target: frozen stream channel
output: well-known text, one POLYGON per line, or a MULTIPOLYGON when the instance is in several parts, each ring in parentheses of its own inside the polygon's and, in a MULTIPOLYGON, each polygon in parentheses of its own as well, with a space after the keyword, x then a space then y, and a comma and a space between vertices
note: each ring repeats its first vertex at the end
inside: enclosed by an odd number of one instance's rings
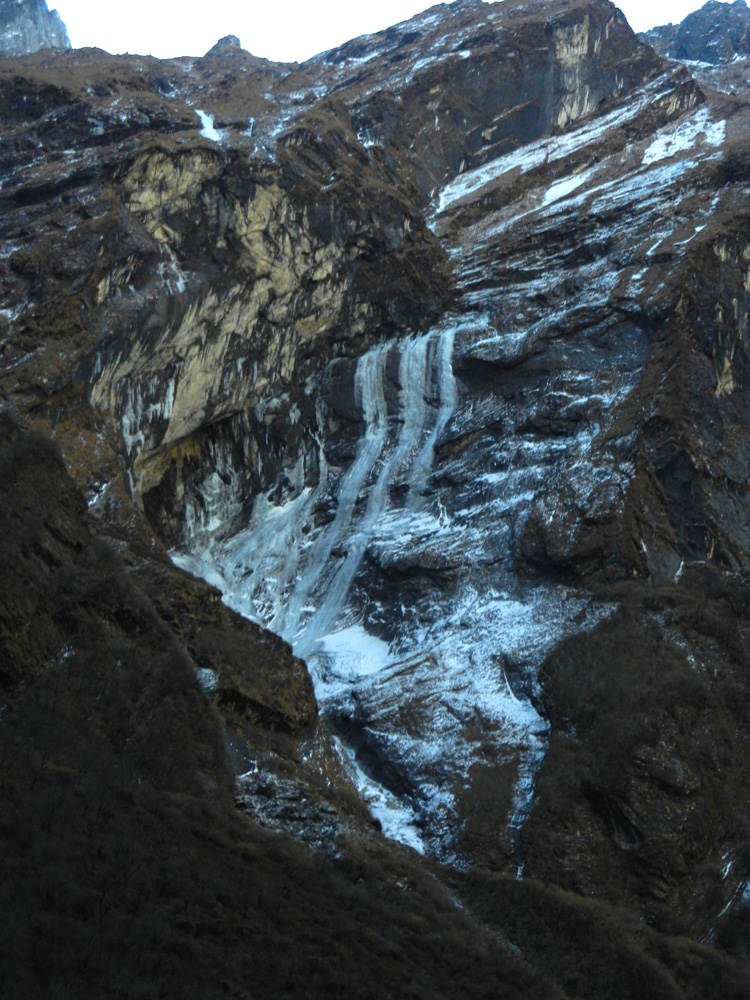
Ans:
MULTIPOLYGON (((361 412, 363 431, 349 469, 328 467, 321 443, 319 484, 298 490, 283 506, 275 505, 268 495, 257 498, 248 526, 230 539, 219 541, 219 531, 206 531, 192 540, 189 550, 173 556, 179 565, 219 586, 229 606, 282 635, 309 664, 322 712, 335 720, 354 720, 337 741, 343 762, 388 836, 460 864, 453 837, 460 823, 455 800, 491 743, 499 759, 515 769, 515 790, 507 837, 514 842, 530 804, 535 773, 544 754, 546 725, 528 699, 512 689, 503 664, 519 659, 533 667, 583 608, 584 603, 561 590, 540 587, 522 592, 501 550, 488 554, 484 521, 498 501, 478 498, 473 509, 457 510, 449 488, 438 486, 436 448, 447 435, 460 400, 453 368, 454 342, 462 327, 446 325, 427 334, 381 344, 360 358, 355 375, 355 401, 361 412), (324 497, 334 494, 333 517, 316 527, 313 513, 324 497), (387 392, 386 378, 398 364, 397 392, 387 392)), ((524 508, 529 489, 525 478, 507 478, 504 511, 524 508)), ((503 546, 510 540, 501 533, 494 541, 503 546)), ((287 475, 292 482, 303 478, 292 470, 287 475)))

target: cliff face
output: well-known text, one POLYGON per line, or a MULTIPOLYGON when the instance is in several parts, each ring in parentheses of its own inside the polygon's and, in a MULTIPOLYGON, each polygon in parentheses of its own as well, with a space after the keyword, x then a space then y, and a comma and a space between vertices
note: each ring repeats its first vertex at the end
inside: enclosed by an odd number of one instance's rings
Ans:
POLYGON ((682 23, 656 27, 647 32, 641 33, 641 37, 661 53, 675 59, 709 63, 715 65, 750 56, 750 11, 745 0, 736 0, 732 3, 710 0, 704 6, 687 16, 682 23))
MULTIPOLYGON (((159 818, 170 795, 167 828, 203 837, 196 805, 208 781, 228 839, 210 849, 228 871, 246 871, 245 835, 264 873, 255 903, 227 890, 225 909, 246 929, 283 892, 335 938, 314 887, 317 872, 353 908, 378 904, 378 930, 363 952, 397 984, 416 976, 412 995, 433 995, 431 943, 409 959, 391 930, 438 905, 437 951, 448 947, 447 995, 467 996, 483 982, 527 996, 710 996, 719 975, 729 996, 747 996, 743 946, 748 875, 747 727, 749 572, 748 323, 747 100, 715 92, 638 40, 612 3, 584 0, 490 4, 464 0, 294 66, 253 58, 231 36, 194 61, 109 56, 97 50, 26 56, 0 65, 0 391, 7 412, 7 534, 20 533, 0 610, 3 696, 13 722, 8 753, 43 705, 125 662, 130 686, 93 725, 132 797, 130 746, 148 748, 146 702, 130 705, 144 665, 153 662, 172 722, 147 774, 160 793, 145 805, 159 818), (460 956, 467 934, 496 941, 498 932, 519 949, 460 956), (194 723, 202 735, 184 771, 167 760, 194 723), (277 864, 297 872, 294 887, 270 874, 277 864), (221 769, 220 734, 240 781, 221 769), (117 550, 120 562, 108 564, 96 537, 117 550), (97 645, 115 651, 93 670, 97 645), (257 825, 279 837, 275 855, 257 825)), ((16 812, 81 766, 70 740, 60 751, 27 749, 12 789, 16 812)), ((284 995, 312 977, 324 995, 370 995, 348 963, 345 985, 313 961, 288 985, 264 972, 266 995, 284 995)), ((72 696, 65 715, 73 732, 88 701, 72 696)), ((179 931, 185 948, 204 934, 198 917, 179 931)), ((112 920, 136 920, 118 896, 112 920)), ((253 971, 244 964, 230 973, 234 989, 253 971)))
POLYGON ((13 57, 48 49, 70 49, 71 45, 66 29, 56 10, 49 12, 46 0, 3 0, 0 4, 0 57, 13 57))
POLYGON ((670 24, 656 27, 638 36, 662 55, 680 61, 688 61, 693 77, 711 88, 727 93, 745 93, 747 88, 747 62, 750 55, 750 13, 745 0, 737 0, 733 3, 710 1, 687 17, 679 24, 670 24))

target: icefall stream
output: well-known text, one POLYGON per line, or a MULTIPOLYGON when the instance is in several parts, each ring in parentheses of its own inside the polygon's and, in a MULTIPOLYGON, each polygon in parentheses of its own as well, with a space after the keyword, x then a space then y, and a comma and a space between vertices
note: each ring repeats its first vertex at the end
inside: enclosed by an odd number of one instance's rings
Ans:
POLYGON ((309 664, 322 712, 337 720, 354 720, 349 735, 340 727, 340 757, 387 835, 458 865, 464 860, 452 841, 460 822, 455 798, 490 743, 502 760, 516 762, 516 786, 507 837, 520 852, 518 833, 532 801, 534 778, 545 752, 547 727, 525 692, 514 691, 503 665, 511 660, 533 670, 576 618, 591 626, 602 611, 587 616, 587 603, 562 589, 542 586, 524 591, 510 573, 502 572, 503 586, 489 586, 478 568, 485 545, 482 525, 453 511, 434 482, 436 448, 445 437, 460 400, 453 368, 454 344, 463 324, 447 324, 427 334, 381 343, 358 359, 353 396, 361 413, 362 431, 353 461, 346 470, 328 467, 321 442, 317 486, 302 485, 282 506, 258 496, 248 526, 226 541, 216 530, 195 535, 186 551, 173 554, 176 563, 219 586, 229 607, 281 634, 309 664), (379 598, 370 593, 373 567, 402 566, 417 574, 443 564, 449 569, 441 588, 410 606, 408 598, 385 611, 379 598), (313 511, 327 491, 335 493, 335 511, 327 524, 316 526, 313 511), (374 754, 405 777, 399 788, 392 787, 372 763, 374 754), (387 399, 386 370, 398 366, 397 405, 387 399), (397 620, 384 628, 383 619, 397 620))

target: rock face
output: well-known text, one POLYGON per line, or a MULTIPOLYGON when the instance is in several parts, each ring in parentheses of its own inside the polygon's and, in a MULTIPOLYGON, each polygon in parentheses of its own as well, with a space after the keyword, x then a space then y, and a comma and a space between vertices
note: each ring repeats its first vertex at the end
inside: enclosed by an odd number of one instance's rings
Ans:
POLYGON ((12 57, 47 49, 70 49, 71 45, 65 26, 56 10, 48 11, 46 0, 1 0, 0 5, 0 57, 12 57))
POLYGON ((745 0, 735 0, 731 3, 710 0, 703 7, 688 15, 683 22, 654 28, 647 32, 641 33, 640 37, 661 53, 675 59, 709 63, 714 65, 731 62, 734 58, 750 56, 750 11, 745 0))
MULTIPOLYGON (((609 588, 678 586, 688 566, 707 562, 746 572, 745 515, 728 515, 746 503, 743 448, 731 430, 745 355, 732 347, 742 335, 715 323, 717 289, 743 323, 743 252, 724 232, 725 163, 744 112, 712 103, 685 71, 656 62, 609 7, 580 7, 560 13, 462 5, 440 18, 431 11, 401 30, 321 58, 356 114, 358 136, 374 162, 388 154, 405 175, 450 261, 456 292, 430 327, 381 328, 381 341, 357 360, 339 359, 303 382, 309 402, 287 412, 281 474, 243 515, 230 459, 225 464, 225 482, 196 482, 180 564, 212 579, 235 608, 285 635, 312 668, 322 709, 343 741, 358 782, 387 831, 454 865, 482 862, 551 878, 546 859, 561 851, 530 836, 538 816, 546 838, 560 828, 577 853, 570 885, 607 896, 613 864, 599 849, 619 835, 606 809, 637 812, 643 790, 614 791, 632 762, 626 755, 585 793, 573 818, 548 817, 534 786, 557 768, 552 676, 543 665, 561 640, 574 634, 579 649, 617 628, 624 598, 609 588), (458 130, 443 125, 458 92, 471 94, 458 130), (502 44, 510 52, 499 71, 489 71, 490 55, 502 44), (403 88, 401 106, 389 106, 389 77, 403 88), (705 304, 691 275, 711 272, 705 304), (366 80, 369 71, 381 84, 375 113, 366 80), (705 315, 705 333, 685 331, 705 315), (710 448, 712 474, 701 473, 710 448), (514 55, 525 64, 513 79, 514 55)), ((686 910, 679 896, 690 894, 690 921, 721 885, 721 848, 700 893, 670 870, 650 870, 643 848, 629 889, 652 920, 686 910)), ((683 854, 684 824, 675 809, 673 826, 652 834, 683 854)), ((658 742, 628 745, 629 754, 691 755, 658 742)), ((716 788, 694 787, 703 814, 716 788)), ((661 784, 648 808, 670 811, 661 784)), ((697 657, 680 624, 674 641, 697 657)), ((607 756, 579 736, 576 751, 607 756)), ((741 794, 731 824, 740 823, 745 801, 741 794)), ((667 709, 654 694, 654 718, 667 709)))
MULTIPOLYGON (((688 69, 640 43, 614 5, 596 0, 485 3, 463 0, 297 65, 268 64, 225 38, 202 59, 163 61, 88 51, 35 56, 1 65, 0 393, 15 417, 11 451, 29 434, 53 436, 67 465, 65 524, 37 514, 28 484, 5 507, 23 528, 25 589, 10 586, 1 608, 8 663, 0 678, 20 734, 31 663, 56 657, 55 684, 66 685, 66 644, 104 629, 112 648, 167 645, 194 693, 165 712, 221 731, 239 780, 232 828, 280 838, 272 866, 316 851, 314 864, 375 885, 381 861, 401 893, 420 886, 408 918, 420 927, 424 870, 435 872, 449 912, 456 898, 495 957, 467 987, 463 959, 436 985, 419 973, 409 995, 479 995, 473 985, 522 996, 712 997, 720 977, 726 996, 747 997, 748 751, 750 509, 747 156, 750 103, 705 88, 688 69), (127 579, 114 603, 77 591, 56 617, 57 575, 38 631, 32 630, 34 575, 78 559, 100 535, 119 551, 127 579)), ((177 817, 190 824, 205 768, 175 783, 177 817)), ((404 958, 387 930, 398 985, 429 960, 404 958)), ((332 981, 315 965, 321 995, 370 995, 332 981)), ((454 913, 435 948, 465 939, 454 913)), ((235 839, 215 848, 239 872, 235 839)), ((299 888, 300 913, 325 904, 299 888)), ((206 734, 196 758, 215 771, 206 734)), ((362 954, 383 956, 369 938, 362 954)))
POLYGON ((748 58, 750 54, 750 12, 744 0, 727 3, 711 0, 700 9, 691 14, 680 24, 670 24, 654 28, 638 36, 661 54, 676 60, 689 63, 693 77, 713 89, 732 94, 746 94, 748 81, 748 58))
POLYGON ((234 48, 241 48, 240 39, 236 36, 232 35, 228 35, 221 38, 209 51, 206 55, 209 56, 219 54, 224 50, 234 48))

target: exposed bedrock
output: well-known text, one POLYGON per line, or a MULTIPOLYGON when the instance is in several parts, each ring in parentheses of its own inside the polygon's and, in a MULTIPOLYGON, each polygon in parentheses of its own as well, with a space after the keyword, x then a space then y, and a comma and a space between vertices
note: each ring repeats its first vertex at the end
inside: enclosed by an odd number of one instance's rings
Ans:
MULTIPOLYGON (((683 70, 668 69, 618 37, 590 35, 592 20, 576 7, 577 22, 565 21, 566 44, 546 22, 547 58, 560 67, 578 58, 579 95, 608 77, 588 72, 587 59, 620 66, 613 46, 640 75, 588 106, 581 97, 580 123, 574 125, 546 106, 517 142, 462 149, 461 161, 417 182, 433 196, 427 219, 449 257, 457 290, 445 314, 427 333, 389 332, 357 361, 338 361, 322 372, 315 449, 258 498, 248 514, 194 535, 182 563, 214 580, 234 607, 279 631, 305 656, 314 674, 323 711, 339 734, 359 784, 388 832, 457 865, 479 861, 514 872, 534 863, 550 879, 557 848, 547 838, 545 805, 534 789, 561 765, 560 719, 546 665, 561 641, 585 651, 618 626, 623 594, 654 586, 699 588, 684 568, 698 563, 733 572, 745 570, 744 518, 744 450, 728 444, 744 395, 745 261, 737 153, 745 128, 744 110, 707 97, 683 70)), ((586 808, 564 827, 566 843, 579 823, 590 824, 592 846, 567 860, 573 874, 559 878, 579 891, 611 895, 609 851, 640 859, 620 875, 625 894, 657 921, 687 911, 691 864, 658 873, 659 852, 699 851, 697 826, 684 833, 679 809, 643 832, 611 784, 625 780, 614 763, 590 788, 577 756, 572 778, 586 808)), ((730 821, 700 871, 702 901, 684 926, 704 931, 735 890, 723 882, 721 858, 744 837, 739 819, 730 821)), ((624 663, 641 657, 633 636, 651 620, 639 604, 632 633, 618 631, 624 663)), ((386 64, 396 40, 365 42, 349 56, 367 65, 379 43, 386 64)), ((368 127, 364 141, 395 158, 396 138, 368 127)), ((679 615, 674 639, 707 668, 679 615)), ((655 720, 640 757, 664 755, 655 720)), ((506 89, 495 107, 526 106, 525 92, 506 89)), ((633 728, 642 702, 622 700, 625 729, 633 728)), ((599 752, 588 733, 575 733, 581 755, 599 752)), ((515 16, 511 7, 503 24, 510 47, 515 16)), ((454 63, 470 73, 474 53, 454 63)), ((710 814, 713 792, 697 799, 710 814)), ((691 740, 681 731, 680 762, 691 740)), ((666 709, 655 696, 652 719, 666 709)), ((728 766, 737 776, 740 752, 728 766)), ((441 74, 455 62, 443 56, 441 74)))
POLYGON ((659 53, 676 59, 713 65, 727 63, 750 55, 750 13, 745 0, 721 3, 716 0, 709 0, 701 8, 690 13, 681 23, 659 26, 642 33, 640 37, 654 47, 659 53))
POLYGON ((747 677, 745 575, 750 567, 748 316, 748 102, 710 91, 636 38, 612 3, 470 2, 439 7, 297 66, 267 63, 228 43, 195 60, 160 61, 85 50, 0 64, 0 109, 8 123, 0 151, 0 392, 25 425, 54 434, 98 530, 109 535, 201 674, 232 736, 245 810, 298 836, 308 812, 284 827, 275 794, 294 810, 315 763, 314 841, 331 850, 347 821, 361 831, 362 804, 329 824, 324 789, 357 787, 384 832, 445 863, 536 879, 631 909, 657 926, 706 939, 740 923, 748 875, 743 772, 747 677), (162 563, 166 549, 254 624, 243 627, 207 588, 162 563), (316 708, 309 678, 297 657, 304 657, 315 684, 323 736, 315 745, 316 708))
POLYGON ((70 49, 71 45, 65 26, 56 10, 49 11, 45 0, 3 0, 0 4, 0 58, 13 57, 48 49, 70 49))

